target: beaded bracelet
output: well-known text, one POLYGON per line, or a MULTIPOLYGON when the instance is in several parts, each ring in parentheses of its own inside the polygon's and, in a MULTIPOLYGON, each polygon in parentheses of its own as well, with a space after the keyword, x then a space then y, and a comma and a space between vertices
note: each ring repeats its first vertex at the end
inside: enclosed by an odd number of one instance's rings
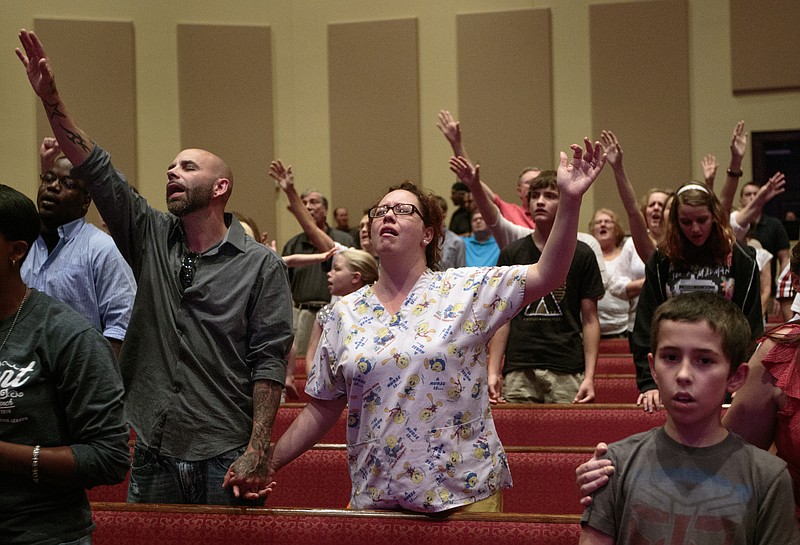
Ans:
POLYGON ((36 445, 33 450, 32 463, 32 481, 37 484, 39 483, 39 461, 40 445, 36 445))

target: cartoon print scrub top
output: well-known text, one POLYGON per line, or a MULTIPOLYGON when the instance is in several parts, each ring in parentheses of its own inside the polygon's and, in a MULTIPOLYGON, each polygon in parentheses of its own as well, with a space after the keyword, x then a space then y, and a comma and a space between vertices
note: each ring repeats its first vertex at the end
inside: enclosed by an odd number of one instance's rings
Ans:
POLYGON ((395 315, 389 315, 368 285, 337 302, 325 323, 306 391, 320 400, 347 397, 347 427, 348 461, 352 483, 351 506, 357 509, 401 509, 435 512, 478 501, 512 485, 505 452, 496 433, 489 406, 487 382, 487 344, 498 328, 512 318, 523 302, 527 266, 451 269, 441 272, 425 271, 395 315))

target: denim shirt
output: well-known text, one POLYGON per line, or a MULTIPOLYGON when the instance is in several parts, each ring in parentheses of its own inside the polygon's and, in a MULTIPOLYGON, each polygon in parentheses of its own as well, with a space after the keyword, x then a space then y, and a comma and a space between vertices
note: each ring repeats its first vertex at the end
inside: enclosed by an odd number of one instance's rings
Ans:
POLYGON ((121 256, 111 237, 81 217, 58 227, 59 241, 51 253, 41 235, 33 244, 22 266, 21 275, 26 284, 66 303, 83 316, 108 339, 124 340, 136 294, 136 283, 130 267, 121 256))

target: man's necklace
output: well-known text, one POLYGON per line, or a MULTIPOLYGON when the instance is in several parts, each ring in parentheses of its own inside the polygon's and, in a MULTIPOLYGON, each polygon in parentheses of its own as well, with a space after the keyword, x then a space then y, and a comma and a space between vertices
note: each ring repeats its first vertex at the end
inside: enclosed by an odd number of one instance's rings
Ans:
POLYGON ((5 338, 0 346, 0 352, 4 348, 17 322, 20 315, 22 309, 31 291, 31 288, 26 288, 25 294, 15 315, 14 319, 8 332, 5 338))

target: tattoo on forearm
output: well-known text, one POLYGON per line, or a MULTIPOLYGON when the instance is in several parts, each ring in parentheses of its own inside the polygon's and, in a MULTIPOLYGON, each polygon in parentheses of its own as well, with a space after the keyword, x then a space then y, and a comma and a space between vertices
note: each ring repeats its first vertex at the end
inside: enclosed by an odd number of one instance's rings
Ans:
POLYGON ((84 139, 77 133, 68 129, 62 124, 59 126, 64 130, 67 135, 67 138, 73 143, 81 147, 87 153, 91 151, 84 139))
POLYGON ((59 109, 61 105, 60 101, 56 101, 51 103, 44 102, 45 107, 49 120, 55 117, 59 117, 63 118, 67 116, 59 109))
POLYGON ((269 446, 275 415, 280 404, 281 390, 280 385, 271 381, 258 381, 254 387, 253 428, 250 444, 255 449, 261 452, 267 452, 269 446))

